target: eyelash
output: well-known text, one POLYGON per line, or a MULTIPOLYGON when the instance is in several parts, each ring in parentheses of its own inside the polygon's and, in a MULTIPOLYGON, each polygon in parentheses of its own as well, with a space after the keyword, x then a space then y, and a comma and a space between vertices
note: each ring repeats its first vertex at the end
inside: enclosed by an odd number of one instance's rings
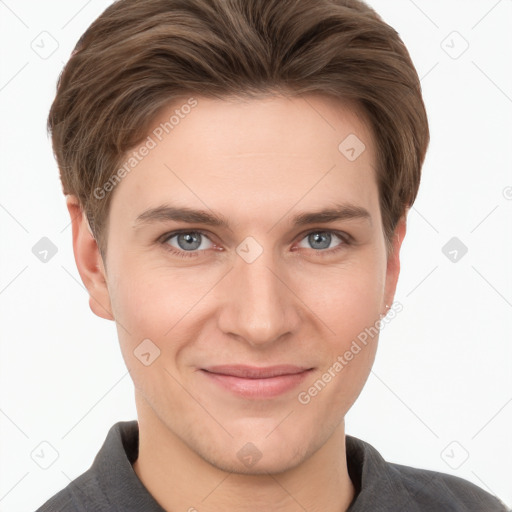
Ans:
MULTIPOLYGON (((167 243, 172 237, 185 233, 198 233, 209 239, 208 233, 198 229, 196 230, 181 230, 168 233, 160 237, 159 241, 165 250, 176 256, 183 258, 192 258, 199 257, 201 252, 206 250, 194 251, 182 251, 178 250, 167 243)), ((342 240, 341 244, 332 249, 317 250, 311 249, 321 257, 331 256, 353 244, 353 240, 351 236, 346 233, 332 230, 320 229, 314 229, 300 235, 301 237, 299 241, 314 233, 326 233, 335 235, 342 240)))

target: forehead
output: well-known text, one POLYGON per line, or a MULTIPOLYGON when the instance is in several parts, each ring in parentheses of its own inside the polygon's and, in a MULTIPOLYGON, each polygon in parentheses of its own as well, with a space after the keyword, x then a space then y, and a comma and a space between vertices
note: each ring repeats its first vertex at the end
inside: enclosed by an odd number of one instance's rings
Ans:
POLYGON ((154 121, 144 142, 126 155, 125 163, 132 154, 133 165, 116 187, 112 201, 112 208, 131 220, 144 209, 167 203, 175 205, 225 210, 227 215, 244 215, 255 222, 262 220, 266 212, 272 211, 272 218, 289 210, 295 204, 317 206, 322 202, 356 201, 368 208, 376 197, 374 142, 364 118, 356 107, 325 96, 309 95, 300 97, 269 96, 256 99, 213 99, 201 97, 186 97, 163 110, 154 121))

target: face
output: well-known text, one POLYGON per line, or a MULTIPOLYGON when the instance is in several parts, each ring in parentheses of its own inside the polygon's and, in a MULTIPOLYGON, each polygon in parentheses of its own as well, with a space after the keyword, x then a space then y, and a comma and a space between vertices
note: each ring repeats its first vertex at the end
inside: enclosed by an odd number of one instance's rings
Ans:
POLYGON ((392 303, 399 268, 398 252, 387 258, 375 173, 376 157, 371 133, 354 109, 326 97, 312 95, 302 98, 269 97, 242 101, 198 98, 167 134, 161 128, 176 110, 176 105, 162 113, 145 143, 145 155, 115 187, 109 216, 106 267, 100 266, 103 279, 91 277, 96 298, 90 305, 99 316, 115 318, 123 357, 134 381, 140 424, 159 425, 169 436, 206 461, 227 471, 258 473, 282 471, 296 466, 325 446, 343 424, 343 418, 362 389, 373 363, 378 335, 355 348, 354 342, 366 328, 376 325, 387 304, 392 303))

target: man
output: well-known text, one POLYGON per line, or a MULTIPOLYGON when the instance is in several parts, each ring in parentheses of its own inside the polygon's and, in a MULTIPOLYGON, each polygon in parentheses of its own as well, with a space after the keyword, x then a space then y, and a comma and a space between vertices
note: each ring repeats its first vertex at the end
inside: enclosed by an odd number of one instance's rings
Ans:
POLYGON ((417 73, 399 36, 362 2, 351 0, 120 0, 107 9, 81 38, 60 79, 48 121, 72 223, 75 259, 95 314, 116 323, 122 354, 134 383, 138 421, 114 424, 92 467, 38 510, 306 511, 505 511, 498 500, 469 482, 443 474, 386 463, 372 446, 345 434, 344 417, 363 388, 375 356, 378 334, 365 338, 360 333, 377 328, 393 305, 408 211, 416 197, 429 134, 417 73))

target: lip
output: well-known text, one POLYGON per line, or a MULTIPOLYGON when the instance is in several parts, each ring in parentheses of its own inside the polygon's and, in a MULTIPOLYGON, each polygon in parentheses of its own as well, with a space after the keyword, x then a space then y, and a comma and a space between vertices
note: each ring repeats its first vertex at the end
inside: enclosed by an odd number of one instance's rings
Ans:
POLYGON ((258 399, 266 399, 278 396, 290 391, 296 387, 309 375, 313 368, 290 365, 280 365, 265 367, 258 367, 243 365, 222 365, 201 369, 202 374, 211 382, 230 392, 245 398, 258 399))

